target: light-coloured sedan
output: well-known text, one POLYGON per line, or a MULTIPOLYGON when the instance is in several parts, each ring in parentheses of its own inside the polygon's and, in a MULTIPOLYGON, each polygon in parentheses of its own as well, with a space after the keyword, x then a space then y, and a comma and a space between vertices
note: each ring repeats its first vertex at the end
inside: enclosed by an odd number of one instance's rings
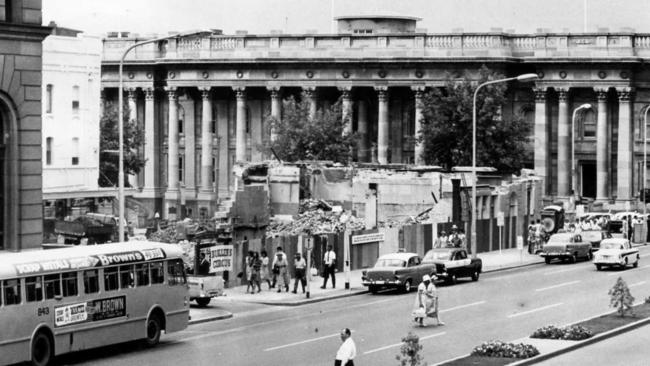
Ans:
POLYGON ((631 264, 635 269, 638 265, 640 257, 638 249, 631 246, 629 240, 622 238, 612 238, 610 239, 604 239, 600 245, 600 250, 594 253, 594 257, 593 262, 597 270, 601 270, 604 266, 611 267, 616 266, 625 267, 631 264))

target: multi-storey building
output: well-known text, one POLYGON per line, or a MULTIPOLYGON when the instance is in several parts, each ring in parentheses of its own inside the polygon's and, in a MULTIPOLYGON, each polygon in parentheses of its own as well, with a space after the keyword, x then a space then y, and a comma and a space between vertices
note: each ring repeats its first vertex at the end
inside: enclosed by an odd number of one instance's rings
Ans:
MULTIPOLYGON (((144 127, 148 139, 143 153, 148 162, 140 179, 141 198, 168 216, 184 200, 194 215, 212 215, 214 198, 227 196, 233 185, 232 172, 236 162, 263 159, 258 146, 269 136, 264 124, 266 115, 280 116, 282 97, 304 92, 315 108, 342 97, 344 109, 353 116, 353 128, 361 137, 356 160, 389 163, 422 163, 419 153, 422 148, 413 138, 419 129, 422 93, 430 89, 443 87, 448 73, 476 72, 483 64, 509 77, 532 72, 539 76, 535 83, 509 84, 507 105, 503 105, 503 117, 521 113, 531 125, 530 166, 545 180, 544 193, 549 198, 568 198, 575 187, 578 194, 608 203, 620 204, 634 200, 641 185, 643 140, 642 114, 650 100, 650 72, 646 62, 650 57, 650 35, 625 31, 576 34, 541 32, 532 35, 507 32, 429 34, 416 28, 417 18, 394 16, 338 17, 338 34, 217 34, 174 39, 138 47, 126 57, 124 79, 129 102, 136 106, 138 120, 144 127), (573 126, 573 110, 588 102, 592 108, 580 111, 573 126), (574 185, 570 171, 575 160, 577 180, 574 185)), ((143 38, 105 38, 101 80, 107 98, 117 99, 118 62, 123 50, 143 38)))
POLYGON ((42 51, 41 42, 50 32, 49 28, 41 26, 41 2, 22 0, 0 0, 0 246, 0 250, 18 251, 24 248, 39 247, 42 241, 41 116, 41 61, 42 51))
POLYGON ((92 206, 97 199, 104 196, 115 196, 116 189, 100 190, 98 186, 99 169, 100 101, 100 80, 101 42, 100 38, 86 35, 74 30, 55 27, 52 34, 43 41, 43 124, 42 128, 43 160, 43 195, 45 217, 64 216, 74 214, 70 208, 76 206, 85 207, 92 206))

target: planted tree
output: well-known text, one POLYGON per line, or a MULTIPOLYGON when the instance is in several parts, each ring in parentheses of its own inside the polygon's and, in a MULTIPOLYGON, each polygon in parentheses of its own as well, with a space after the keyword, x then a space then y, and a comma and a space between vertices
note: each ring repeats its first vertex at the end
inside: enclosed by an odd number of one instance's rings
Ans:
POLYGON ((624 317, 628 311, 632 314, 632 306, 635 299, 631 294, 629 289, 625 281, 619 276, 614 286, 609 290, 610 300, 610 306, 615 307, 620 316, 624 317))
MULTIPOLYGON (((424 159, 427 164, 438 165, 450 170, 453 166, 469 166, 472 162, 473 95, 478 85, 486 81, 500 79, 505 77, 483 66, 479 71, 478 78, 470 76, 467 72, 460 78, 455 78, 449 73, 444 88, 434 88, 423 96, 423 125, 421 130, 417 132, 418 140, 424 144, 424 159)), ((522 168, 527 158, 526 146, 530 132, 530 128, 522 115, 514 115, 508 118, 502 116, 502 108, 507 102, 506 94, 507 84, 499 83, 481 87, 477 97, 477 165, 494 167, 503 172, 515 172, 522 168)))
MULTIPOLYGON (((108 102, 104 109, 104 113, 100 120, 100 163, 99 167, 100 175, 98 183, 102 187, 113 187, 118 185, 119 159, 119 140, 118 107, 117 103, 112 103, 108 102)), ((124 105, 124 112, 123 120, 124 132, 124 144, 123 148, 124 156, 124 166, 125 186, 130 186, 127 177, 130 174, 137 174, 145 166, 145 159, 141 157, 138 151, 144 146, 144 130, 137 125, 136 121, 128 121, 129 111, 128 106, 124 105)))
POLYGON ((341 163, 348 163, 353 148, 356 144, 357 135, 344 130, 347 122, 343 117, 342 108, 340 100, 330 107, 318 110, 314 116, 310 116, 310 102, 303 96, 299 102, 293 96, 283 100, 283 111, 281 120, 270 116, 266 118, 267 136, 273 134, 277 137, 273 141, 267 139, 261 149, 271 156, 272 151, 283 161, 292 162, 303 160, 330 160, 341 163))
POLYGON ((419 337, 415 334, 409 332, 408 335, 402 338, 403 343, 400 349, 400 354, 396 356, 400 366, 417 366, 422 365, 423 360, 420 352, 423 348, 421 344, 419 344, 419 337))

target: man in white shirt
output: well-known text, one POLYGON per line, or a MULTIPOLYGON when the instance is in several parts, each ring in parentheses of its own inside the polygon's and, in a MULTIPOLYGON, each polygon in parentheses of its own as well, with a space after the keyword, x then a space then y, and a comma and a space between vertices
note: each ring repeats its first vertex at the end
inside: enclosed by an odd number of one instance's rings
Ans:
POLYGON ((334 365, 337 366, 354 366, 353 360, 356 356, 356 347, 354 342, 351 337, 351 332, 348 328, 344 328, 341 332, 340 337, 343 342, 337 352, 334 365))
POLYGON ((333 250, 332 245, 328 245, 326 253, 324 255, 324 282, 320 289, 325 289, 327 283, 328 277, 332 276, 331 277, 332 283, 332 288, 335 288, 336 277, 335 276, 335 270, 336 254, 333 250))

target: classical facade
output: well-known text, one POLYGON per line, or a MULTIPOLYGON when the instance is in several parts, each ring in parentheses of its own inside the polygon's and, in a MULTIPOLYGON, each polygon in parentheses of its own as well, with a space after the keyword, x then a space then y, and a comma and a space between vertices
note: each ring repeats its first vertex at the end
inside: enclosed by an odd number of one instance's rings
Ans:
MULTIPOLYGON (((533 83, 509 84, 509 102, 503 106, 503 116, 521 114, 531 123, 530 165, 544 180, 544 195, 567 200, 574 188, 578 194, 611 204, 634 201, 641 184, 643 138, 642 113, 650 100, 650 72, 644 62, 650 58, 650 36, 628 32, 575 34, 557 33, 519 34, 496 32, 476 34, 428 34, 415 28, 418 19, 411 17, 338 17, 338 34, 264 35, 208 35, 173 39, 138 47, 126 57, 124 77, 126 95, 148 137, 143 153, 148 163, 138 180, 141 198, 165 215, 174 214, 183 200, 193 216, 212 215, 217 198, 227 197, 233 188, 232 170, 236 163, 264 159, 258 147, 264 139, 273 137, 264 124, 266 115, 280 116, 283 97, 304 93, 316 109, 342 97, 344 112, 353 115, 351 128, 362 136, 354 159, 364 162, 421 164, 422 147, 414 141, 422 111, 421 96, 429 89, 443 87, 448 73, 476 72, 483 64, 510 77, 535 72, 539 79, 533 83), (581 110, 573 121, 574 109, 589 102, 590 108, 581 110), (577 180, 572 180, 572 160, 575 164, 577 180)), ((117 99, 118 62, 123 50, 143 38, 104 38, 104 58, 102 64, 102 84, 107 98, 117 99)))
POLYGON ((76 201, 92 201, 104 196, 115 196, 116 189, 99 190, 98 185, 99 170, 100 100, 100 86, 101 40, 97 37, 86 35, 77 31, 55 27, 52 34, 43 41, 43 124, 42 128, 43 164, 43 189, 44 213, 46 218, 63 217, 71 214, 76 201))
POLYGON ((41 1, 3 0, 0 3, 0 244, 0 250, 17 251, 25 248, 40 247, 42 240, 41 120, 41 61, 42 51, 41 42, 50 33, 50 28, 41 26, 41 1))

